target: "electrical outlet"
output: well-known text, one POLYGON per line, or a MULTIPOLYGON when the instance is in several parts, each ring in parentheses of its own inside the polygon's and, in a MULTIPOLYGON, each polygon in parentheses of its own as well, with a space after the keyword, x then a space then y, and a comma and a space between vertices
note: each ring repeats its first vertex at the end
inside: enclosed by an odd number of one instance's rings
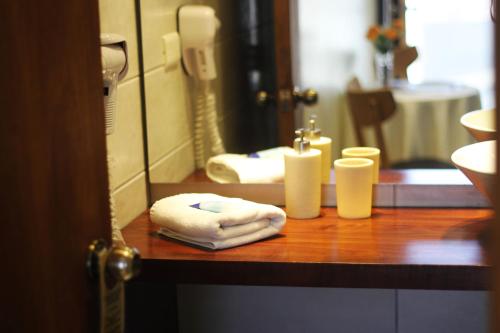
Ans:
POLYGON ((163 51, 164 55, 165 69, 168 70, 175 68, 178 64, 181 58, 180 43, 180 38, 178 32, 174 32, 167 34, 162 37, 163 43, 163 51))

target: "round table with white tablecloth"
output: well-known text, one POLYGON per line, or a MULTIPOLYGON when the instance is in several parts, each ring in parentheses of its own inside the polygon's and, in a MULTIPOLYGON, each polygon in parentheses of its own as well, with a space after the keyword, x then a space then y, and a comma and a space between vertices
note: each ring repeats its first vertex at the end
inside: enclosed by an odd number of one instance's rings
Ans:
MULTIPOLYGON (((383 131, 390 161, 394 163, 418 159, 430 159, 451 162, 450 157, 453 151, 474 141, 460 123, 461 116, 470 111, 480 109, 481 105, 479 93, 475 88, 447 83, 423 83, 414 85, 410 84, 396 84, 393 88, 393 95, 397 105, 397 112, 389 119, 383 123, 383 131)), ((356 142, 350 116, 344 117, 346 129, 343 140, 343 146, 355 146, 356 142)), ((375 141, 371 133, 367 133, 369 145, 375 145, 375 141)))

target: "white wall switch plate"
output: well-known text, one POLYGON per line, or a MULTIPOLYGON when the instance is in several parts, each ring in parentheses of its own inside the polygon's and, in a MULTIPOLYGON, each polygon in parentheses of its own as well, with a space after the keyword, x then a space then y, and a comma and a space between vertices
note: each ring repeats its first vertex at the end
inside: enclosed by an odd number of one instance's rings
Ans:
POLYGON ((174 32, 167 34, 162 37, 163 43, 163 49, 165 65, 165 69, 167 70, 175 68, 178 64, 181 58, 180 43, 180 38, 178 32, 174 32))

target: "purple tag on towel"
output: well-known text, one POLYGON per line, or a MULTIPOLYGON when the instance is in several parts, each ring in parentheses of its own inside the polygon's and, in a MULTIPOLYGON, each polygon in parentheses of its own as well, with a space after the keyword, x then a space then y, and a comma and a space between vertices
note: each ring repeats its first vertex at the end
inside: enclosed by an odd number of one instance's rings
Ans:
POLYGON ((196 209, 197 209, 214 213, 221 213, 223 212, 231 209, 232 205, 226 201, 207 201, 198 203, 189 206, 196 209))
POLYGON ((252 154, 248 154, 248 158, 260 158, 260 156, 256 153, 250 153, 252 154))

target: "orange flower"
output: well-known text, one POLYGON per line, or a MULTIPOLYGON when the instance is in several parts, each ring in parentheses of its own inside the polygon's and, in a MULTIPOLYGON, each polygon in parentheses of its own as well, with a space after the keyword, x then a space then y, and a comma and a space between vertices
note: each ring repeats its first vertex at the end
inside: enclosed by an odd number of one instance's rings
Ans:
POLYGON ((404 23, 402 19, 394 19, 392 25, 394 29, 401 31, 403 29, 404 23))
POLYGON ((398 37, 398 33, 396 29, 392 28, 388 28, 384 30, 384 34, 387 39, 395 41, 398 37))
POLYGON ((368 31, 366 36, 367 38, 368 39, 372 41, 376 39, 380 33, 380 27, 376 26, 371 26, 368 31))

